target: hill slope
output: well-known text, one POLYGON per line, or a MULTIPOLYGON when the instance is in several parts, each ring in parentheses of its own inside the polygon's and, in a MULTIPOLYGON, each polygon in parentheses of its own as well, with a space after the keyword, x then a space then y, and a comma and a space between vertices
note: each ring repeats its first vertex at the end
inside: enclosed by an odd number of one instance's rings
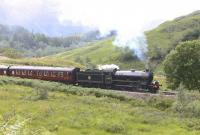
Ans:
POLYGON ((134 55, 133 57, 133 52, 127 48, 120 48, 112 44, 113 38, 108 38, 110 39, 103 40, 89 45, 85 47, 84 47, 64 52, 66 53, 62 53, 48 57, 45 58, 52 59, 54 58, 59 59, 66 59, 71 60, 86 66, 86 67, 95 66, 99 64, 114 64, 118 65, 123 68, 133 68, 131 67, 138 68, 143 68, 143 63, 141 63, 134 55))
POLYGON ((41 65, 60 66, 77 66, 83 68, 94 68, 99 64, 114 64, 118 65, 122 68, 130 69, 131 68, 144 69, 144 64, 140 61, 134 56, 132 51, 127 48, 120 48, 112 44, 113 38, 110 38, 92 43, 86 46, 75 49, 69 50, 63 53, 59 53, 55 55, 48 56, 40 58, 14 59, 4 60, 0 62, 4 63, 15 64, 37 65, 41 65))
POLYGON ((168 21, 162 24, 156 28, 150 31, 146 32, 147 41, 149 46, 148 45, 149 54, 148 54, 150 58, 152 64, 150 64, 154 67, 161 62, 170 51, 176 47, 178 43, 189 40, 199 39, 200 37, 200 11, 196 11, 188 15, 177 18, 171 21, 168 21))

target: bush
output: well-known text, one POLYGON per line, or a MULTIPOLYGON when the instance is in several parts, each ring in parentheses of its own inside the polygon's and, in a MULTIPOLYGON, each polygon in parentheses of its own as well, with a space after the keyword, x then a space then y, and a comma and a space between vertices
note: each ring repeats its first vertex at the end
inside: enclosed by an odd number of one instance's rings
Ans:
POLYGON ((160 110, 164 110, 163 111, 171 107, 172 107, 173 103, 174 103, 174 99, 170 98, 155 97, 150 97, 150 98, 146 100, 147 104, 160 110))
POLYGON ((48 99, 48 91, 45 89, 39 89, 38 92, 38 99, 43 100, 48 99))
POLYGON ((200 101, 196 100, 195 101, 188 103, 188 104, 185 108, 185 110, 188 116, 191 117, 195 117, 200 118, 200 101))
POLYGON ((101 129, 102 129, 108 132, 113 133, 121 133, 125 132, 125 126, 123 124, 119 123, 104 123, 101 125, 101 129))
POLYGON ((184 42, 178 45, 174 51, 173 51, 169 54, 164 62, 164 70, 167 76, 167 80, 170 85, 171 88, 177 88, 181 83, 184 84, 185 87, 190 90, 194 89, 198 89, 200 90, 200 48, 200 40, 193 40, 195 41, 190 41, 184 42))
POLYGON ((120 48, 120 50, 122 50, 121 56, 119 57, 121 57, 121 61, 127 61, 128 62, 134 60, 138 60, 137 56, 135 55, 134 50, 132 50, 128 47, 124 47, 126 48, 120 48))
POLYGON ((188 128, 194 130, 200 130, 200 120, 198 119, 187 119, 189 120, 185 121, 188 128))
POLYGON ((178 111, 179 116, 184 117, 193 117, 200 118, 200 101, 199 97, 190 93, 187 93, 187 92, 183 86, 181 84, 178 89, 177 101, 175 102, 173 106, 173 111, 174 109, 177 113, 178 111))

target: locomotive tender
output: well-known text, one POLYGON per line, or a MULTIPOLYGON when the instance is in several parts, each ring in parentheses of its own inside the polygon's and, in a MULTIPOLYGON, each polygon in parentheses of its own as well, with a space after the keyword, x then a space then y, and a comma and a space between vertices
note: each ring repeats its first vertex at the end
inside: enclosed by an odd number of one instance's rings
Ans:
POLYGON ((127 71, 123 71, 115 69, 109 69, 105 70, 92 69, 94 70, 89 69, 81 72, 79 68, 72 68, 54 67, 32 66, 10 66, 0 65, 0 75, 4 75, 23 78, 36 79, 61 82, 70 84, 79 85, 85 87, 91 87, 100 88, 113 89, 131 91, 142 91, 142 92, 146 91, 150 92, 155 93, 159 90, 159 84, 157 81, 153 82, 153 73, 148 70, 142 71, 137 71, 133 70, 127 71))

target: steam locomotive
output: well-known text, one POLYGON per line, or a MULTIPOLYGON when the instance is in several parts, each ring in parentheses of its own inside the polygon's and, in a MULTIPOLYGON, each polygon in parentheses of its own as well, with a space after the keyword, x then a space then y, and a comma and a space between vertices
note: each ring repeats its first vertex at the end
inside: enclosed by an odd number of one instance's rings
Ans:
POLYGON ((143 71, 129 70, 126 71, 114 69, 101 69, 103 70, 94 69, 80 70, 80 68, 72 68, 54 67, 32 66, 9 66, 1 65, 0 68, 0 75, 3 75, 17 77, 33 79, 37 79, 51 81, 63 82, 64 83, 82 86, 85 87, 93 87, 97 88, 114 89, 118 90, 135 91, 147 92, 156 93, 159 89, 160 85, 158 81, 153 81, 153 74, 151 71, 147 70, 143 71))

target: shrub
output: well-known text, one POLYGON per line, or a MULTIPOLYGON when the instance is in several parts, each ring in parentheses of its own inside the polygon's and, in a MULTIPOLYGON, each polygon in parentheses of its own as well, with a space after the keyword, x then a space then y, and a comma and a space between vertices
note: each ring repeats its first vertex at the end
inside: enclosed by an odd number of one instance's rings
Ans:
POLYGON ((178 114, 182 117, 196 117, 200 118, 200 100, 198 96, 194 95, 191 93, 187 93, 187 92, 183 86, 181 84, 178 89, 176 90, 178 90, 177 99, 173 106, 173 110, 177 112, 178 112, 178 114))
POLYGON ((160 110, 165 110, 171 107, 172 107, 173 103, 174 103, 174 99, 170 98, 156 97, 150 97, 150 98, 146 100, 147 104, 160 110))
POLYGON ((190 41, 184 42, 180 44, 176 47, 174 51, 173 51, 169 54, 164 62, 164 70, 167 76, 167 80, 170 85, 168 85, 172 88, 177 88, 181 83, 184 84, 185 87, 190 90, 194 89, 198 89, 200 90, 200 48, 200 40, 193 40, 195 41, 190 41))
POLYGON ((185 121, 186 122, 186 126, 190 129, 195 130, 200 130, 200 120, 198 119, 187 119, 189 120, 185 121))
POLYGON ((190 117, 195 117, 200 118, 200 101, 196 100, 190 103, 188 103, 188 104, 185 108, 186 114, 190 117))
POLYGON ((113 133, 121 133, 125 132, 125 125, 124 125, 121 123, 104 123, 101 125, 101 129, 102 129, 108 132, 113 133))
POLYGON ((38 99, 43 100, 48 99, 48 91, 45 89, 39 89, 38 92, 38 99))

